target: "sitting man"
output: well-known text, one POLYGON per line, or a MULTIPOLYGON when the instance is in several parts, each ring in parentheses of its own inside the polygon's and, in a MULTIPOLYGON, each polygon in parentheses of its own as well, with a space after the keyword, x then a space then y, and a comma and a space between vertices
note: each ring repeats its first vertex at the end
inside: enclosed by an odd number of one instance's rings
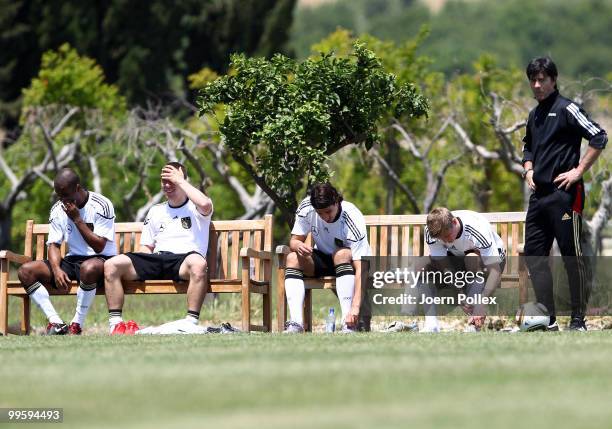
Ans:
MULTIPOLYGON (((461 210, 450 212, 446 207, 434 208, 428 215, 425 231, 425 238, 429 248, 434 269, 457 271, 463 271, 475 273, 486 267, 487 274, 486 281, 475 280, 466 286, 466 295, 472 297, 478 295, 485 297, 490 297, 501 282, 501 274, 505 265, 505 246, 492 225, 479 213, 467 210, 461 210)), ((482 304, 473 306, 469 305, 463 306, 464 311, 471 315, 468 325, 468 330, 471 325, 474 330, 480 330, 484 324, 486 316, 486 307, 482 304)), ((426 311, 430 319, 426 316, 426 330, 437 331, 437 322, 435 318, 431 319, 431 313, 426 311)))
POLYGON ((177 162, 169 162, 161 169, 161 187, 167 199, 165 203, 155 205, 149 210, 144 223, 140 244, 140 252, 122 254, 108 260, 104 266, 106 297, 109 310, 110 334, 133 334, 140 328, 132 319, 125 324, 122 318, 124 299, 122 281, 165 279, 177 281, 188 281, 187 302, 188 310, 186 318, 177 321, 177 332, 188 332, 198 324, 201 307, 207 291, 206 275, 207 269, 206 255, 208 246, 209 229, 213 208, 212 200, 188 182, 185 167, 177 162))
POLYGON ((304 275, 312 277, 336 276, 336 289, 340 304, 344 332, 353 332, 356 326, 362 297, 361 278, 362 257, 370 255, 370 248, 367 239, 365 221, 362 214, 357 207, 346 201, 330 183, 314 185, 309 196, 301 202, 298 208, 289 247, 293 251, 286 256, 285 288, 291 319, 286 323, 285 332, 292 333, 303 332, 303 307, 305 294, 304 275), (309 232, 315 243, 314 249, 304 243, 309 232))
POLYGON ((95 297, 97 285, 102 285, 104 260, 116 254, 116 247, 114 241, 114 209, 112 203, 105 197, 97 193, 88 191, 81 186, 79 177, 72 169, 64 168, 59 171, 54 180, 54 189, 59 199, 50 210, 47 260, 28 262, 21 266, 18 272, 18 277, 29 296, 43 311, 49 322, 46 331, 48 335, 81 334, 86 316, 95 297), (68 327, 59 316, 51 302, 47 287, 51 286, 69 292, 71 280, 78 281, 76 313, 68 327), (68 253, 61 259, 60 246, 64 240, 68 246, 68 253))

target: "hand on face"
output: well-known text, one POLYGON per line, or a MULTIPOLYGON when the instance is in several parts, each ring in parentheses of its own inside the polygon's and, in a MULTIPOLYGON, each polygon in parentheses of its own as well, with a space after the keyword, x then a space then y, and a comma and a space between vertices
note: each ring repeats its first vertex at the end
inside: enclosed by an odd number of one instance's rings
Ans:
POLYGON ((165 181, 169 182, 174 185, 178 185, 184 182, 185 178, 181 170, 175 167, 170 165, 165 165, 162 170, 161 175, 162 182, 165 181))
POLYGON ((62 200, 62 207, 64 211, 70 219, 74 222, 80 218, 80 213, 75 200, 71 200, 65 199, 66 200, 62 200))

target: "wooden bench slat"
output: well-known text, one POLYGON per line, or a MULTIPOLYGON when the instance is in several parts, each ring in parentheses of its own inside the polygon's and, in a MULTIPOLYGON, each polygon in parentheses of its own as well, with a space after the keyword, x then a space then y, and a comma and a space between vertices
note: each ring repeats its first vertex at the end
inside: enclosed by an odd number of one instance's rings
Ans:
POLYGON ((219 267, 218 276, 219 278, 224 279, 228 277, 228 247, 229 233, 226 231, 222 231, 219 236, 220 240, 220 250, 221 254, 220 255, 221 263, 219 267))
POLYGON ((231 275, 234 277, 238 277, 239 254, 241 246, 240 243, 240 231, 232 231, 232 240, 231 263, 231 275))

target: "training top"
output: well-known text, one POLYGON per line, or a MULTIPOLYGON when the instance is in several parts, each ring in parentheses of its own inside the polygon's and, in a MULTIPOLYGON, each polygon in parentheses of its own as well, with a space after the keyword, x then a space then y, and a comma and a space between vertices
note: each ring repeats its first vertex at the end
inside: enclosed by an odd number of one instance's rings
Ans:
MULTIPOLYGON (((113 204, 107 198, 100 194, 88 190, 88 198, 83 208, 79 209, 80 217, 93 232, 100 237, 107 239, 105 246, 100 255, 111 256, 116 255, 117 251, 114 241, 114 223, 115 217, 113 204)), ((50 225, 47 245, 54 244, 60 244, 65 240, 68 245, 68 252, 65 256, 89 256, 97 254, 87 243, 72 220, 68 216, 63 209, 61 201, 57 201, 51 208, 49 220, 50 225)))
POLYGON ((194 251, 206 256, 208 245, 210 224, 212 212, 206 216, 202 215, 191 200, 187 199, 181 206, 173 207, 167 202, 155 205, 149 211, 145 219, 140 244, 154 247, 154 252, 169 252, 177 254, 182 254, 194 251))
POLYGON ((341 201, 341 213, 335 222, 328 223, 321 219, 312 205, 308 196, 300 204, 296 213, 296 219, 291 234, 305 236, 311 232, 315 244, 315 248, 326 254, 331 255, 339 248, 350 248, 353 260, 360 260, 366 256, 370 256, 370 249, 367 237, 365 221, 362 212, 353 204, 346 201, 341 201))
POLYGON ((439 239, 432 238, 427 227, 425 229, 425 238, 430 250, 430 255, 435 257, 440 256, 448 256, 448 253, 455 254, 465 254, 475 250, 479 253, 485 265, 500 263, 505 259, 505 247, 501 239, 487 219, 479 213, 468 210, 458 210, 450 212, 460 221, 461 229, 459 235, 452 243, 447 243, 439 239))
POLYGON ((586 112, 572 101, 560 95, 558 91, 554 91, 551 95, 537 105, 529 114, 524 138, 523 157, 523 164, 527 161, 533 161, 533 179, 539 191, 552 192, 554 188, 553 179, 561 173, 568 171, 578 166, 580 159, 580 149, 582 138, 586 139, 591 147, 598 149, 604 149, 607 143, 607 134, 598 124, 590 120, 586 112))

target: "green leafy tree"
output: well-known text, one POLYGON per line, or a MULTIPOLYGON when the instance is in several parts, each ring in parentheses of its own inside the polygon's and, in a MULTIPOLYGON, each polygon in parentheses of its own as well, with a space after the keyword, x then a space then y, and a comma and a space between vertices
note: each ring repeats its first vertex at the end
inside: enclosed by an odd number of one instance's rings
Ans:
POLYGON ((361 44, 356 43, 349 57, 338 57, 330 53, 298 62, 277 54, 270 60, 234 55, 231 64, 234 73, 222 77, 204 87, 200 101, 201 113, 211 112, 219 104, 225 105, 226 113, 219 129, 232 156, 279 207, 287 224, 292 223, 298 196, 306 182, 328 180, 329 172, 325 164, 328 157, 344 147, 354 144, 369 148, 379 141, 378 121, 389 112, 398 117, 406 116, 415 117, 426 115, 428 105, 413 83, 398 84, 394 75, 387 72, 378 58, 361 44))

